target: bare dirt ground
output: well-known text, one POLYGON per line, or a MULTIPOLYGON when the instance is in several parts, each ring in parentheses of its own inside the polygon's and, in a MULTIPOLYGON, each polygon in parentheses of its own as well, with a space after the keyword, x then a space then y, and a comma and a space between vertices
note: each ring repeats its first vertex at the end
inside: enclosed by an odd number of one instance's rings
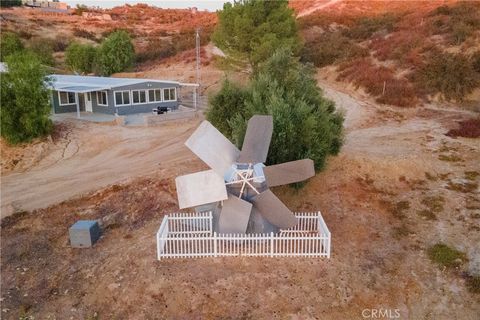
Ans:
POLYGON ((37 155, 37 159, 27 159, 23 161, 21 156, 17 159, 10 157, 10 162, 18 162, 26 167, 9 172, 3 176, 1 181, 2 191, 2 217, 17 211, 29 211, 35 209, 47 207, 51 205, 131 177, 144 176, 163 168, 169 168, 174 165, 176 161, 187 159, 191 156, 187 148, 183 146, 183 142, 198 124, 200 120, 193 120, 181 123, 169 123, 160 127, 127 127, 87 122, 78 122, 73 120, 63 124, 65 128, 61 138, 53 143, 40 143, 40 150, 31 154, 37 155))
POLYGON ((318 82, 346 113, 346 131, 345 144, 340 154, 329 159, 326 170, 310 180, 300 193, 285 186, 274 190, 291 209, 297 211, 321 210, 333 236, 332 259, 275 259, 234 258, 156 261, 154 235, 164 214, 178 210, 174 184, 174 176, 206 167, 183 147, 183 142, 198 122, 194 121, 156 128, 127 128, 96 124, 68 123, 69 136, 80 146, 74 147, 64 141, 30 164, 13 169, 2 178, 2 190, 13 203, 40 202, 57 194, 67 194, 50 207, 14 215, 2 222, 1 300, 2 318, 15 319, 22 315, 33 315, 37 319, 152 319, 165 318, 198 319, 362 319, 362 310, 369 308, 399 309, 402 319, 477 319, 480 312, 480 298, 466 290, 464 272, 480 272, 480 206, 478 185, 480 177, 472 172, 480 173, 480 139, 449 138, 444 134, 460 120, 471 117, 472 113, 437 106, 431 108, 401 109, 375 105, 369 98, 329 79, 328 75, 318 72, 318 82), (105 234, 92 249, 81 250, 68 247, 67 228, 78 219, 100 219, 105 234), (431 263, 424 250, 436 242, 443 242, 465 252, 469 260, 456 270, 443 270, 431 263), (426 215, 430 197, 442 198, 442 209, 426 215), (83 185, 100 186, 99 182, 112 185, 70 200, 66 198, 84 193, 83 185), (408 208, 400 212, 395 207, 401 201, 408 203, 408 208))

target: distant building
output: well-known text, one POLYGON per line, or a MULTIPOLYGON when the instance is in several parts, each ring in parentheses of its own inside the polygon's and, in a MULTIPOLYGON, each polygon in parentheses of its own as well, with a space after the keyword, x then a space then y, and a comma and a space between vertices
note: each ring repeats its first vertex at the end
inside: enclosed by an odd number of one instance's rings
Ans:
POLYGON ((68 10, 69 8, 68 4, 63 2, 61 2, 58 0, 22 0, 22 2, 25 6, 37 8, 55 9, 58 10, 68 10))

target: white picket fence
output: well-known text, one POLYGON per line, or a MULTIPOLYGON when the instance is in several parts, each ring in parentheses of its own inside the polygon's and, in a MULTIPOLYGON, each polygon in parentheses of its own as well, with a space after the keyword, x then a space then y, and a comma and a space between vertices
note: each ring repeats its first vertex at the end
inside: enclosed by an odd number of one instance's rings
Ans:
POLYGON ((165 216, 156 235, 157 243, 157 259, 172 258, 187 258, 233 256, 295 257, 325 257, 330 258, 331 234, 320 212, 306 213, 295 213, 299 223, 291 229, 282 230, 276 234, 218 234, 212 231, 212 212, 206 212, 202 213, 178 213, 165 216))

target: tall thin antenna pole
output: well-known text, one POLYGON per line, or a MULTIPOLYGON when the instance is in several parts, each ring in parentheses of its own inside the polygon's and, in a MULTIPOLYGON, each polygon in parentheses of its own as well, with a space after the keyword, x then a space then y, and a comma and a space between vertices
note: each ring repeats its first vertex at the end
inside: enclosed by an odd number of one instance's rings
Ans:
POLYGON ((196 89, 195 96, 195 109, 197 109, 197 104, 200 104, 200 54, 200 36, 199 34, 200 30, 198 27, 196 30, 196 84, 197 82, 198 86, 196 89))

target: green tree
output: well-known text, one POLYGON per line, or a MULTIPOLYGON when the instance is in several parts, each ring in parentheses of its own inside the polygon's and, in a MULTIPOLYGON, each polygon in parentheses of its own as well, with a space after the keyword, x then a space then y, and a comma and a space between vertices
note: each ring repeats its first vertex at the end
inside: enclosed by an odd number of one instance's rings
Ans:
POLYGON ((10 32, 4 32, 1 34, 0 43, 0 61, 5 61, 6 57, 12 54, 22 50, 24 49, 24 47, 18 35, 14 33, 10 32))
POLYGON ((135 58, 135 53, 131 38, 127 32, 123 30, 119 30, 110 34, 102 43, 97 52, 97 58, 96 60, 98 71, 101 75, 106 76, 110 75, 113 73, 120 72, 132 66, 135 58))
POLYGON ((72 42, 67 48, 65 54, 65 62, 71 71, 82 73, 90 73, 93 71, 96 54, 96 49, 92 45, 86 44, 81 44, 76 42, 72 42))
POLYGON ((13 144, 28 141, 34 138, 48 134, 52 128, 52 122, 49 118, 51 107, 49 99, 50 92, 46 86, 45 79, 46 71, 36 55, 31 52, 24 51, 8 56, 6 60, 8 71, 2 75, 2 81, 0 82, 1 106, 0 112, 1 116, 1 134, 8 142, 13 144))
POLYGON ((219 22, 216 29, 212 35, 212 39, 217 46, 226 52, 229 57, 234 60, 238 60, 248 62, 255 70, 259 63, 268 59, 276 49, 281 47, 288 48, 294 52, 298 52, 301 47, 294 15, 293 10, 289 8, 287 0, 268 1, 254 0, 244 0, 240 1, 236 1, 232 4, 228 2, 224 4, 223 10, 219 12, 219 22))
POLYGON ((335 110, 335 103, 323 97, 321 89, 317 87, 313 68, 302 64, 286 49, 280 49, 265 63, 259 67, 259 71, 254 77, 250 85, 242 95, 238 95, 230 88, 222 88, 219 94, 222 100, 236 107, 236 112, 224 112, 216 101, 218 95, 211 99, 210 108, 206 118, 222 130, 237 146, 241 146, 245 133, 248 119, 255 114, 268 114, 273 116, 274 130, 267 160, 268 165, 306 158, 314 160, 316 169, 321 170, 324 166, 327 155, 337 155, 342 144, 343 116, 335 110), (222 116, 213 117, 214 111, 222 116), (227 123, 228 128, 222 128, 227 123))

